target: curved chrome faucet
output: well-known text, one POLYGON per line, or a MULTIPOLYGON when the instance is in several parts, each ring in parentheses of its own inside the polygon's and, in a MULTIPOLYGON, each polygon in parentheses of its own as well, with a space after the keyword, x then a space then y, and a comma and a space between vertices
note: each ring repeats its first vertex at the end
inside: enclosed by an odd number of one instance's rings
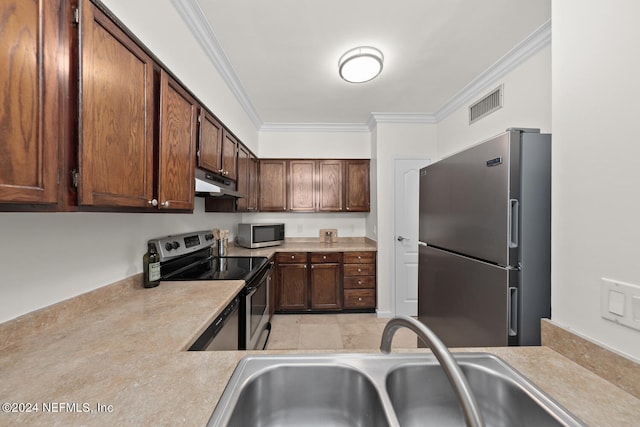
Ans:
POLYGON ((391 350, 392 339, 395 332, 401 327, 407 327, 417 334, 421 341, 431 349, 448 378, 458 397, 463 410, 464 415, 467 426, 472 427, 484 427, 484 421, 475 398, 465 377, 456 361, 446 347, 433 331, 420 322, 410 317, 404 316, 397 316, 389 321, 384 328, 380 349, 383 353, 388 354, 391 350))

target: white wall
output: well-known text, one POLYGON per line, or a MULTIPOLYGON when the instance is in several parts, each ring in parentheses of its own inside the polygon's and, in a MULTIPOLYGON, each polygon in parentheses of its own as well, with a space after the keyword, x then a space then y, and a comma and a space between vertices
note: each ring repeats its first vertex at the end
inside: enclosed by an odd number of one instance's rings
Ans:
POLYGON ((258 157, 265 158, 371 158, 370 132, 352 132, 314 131, 306 132, 302 131, 290 132, 263 132, 259 133, 259 148, 258 157))
POLYGON ((218 228, 234 230, 240 215, 204 213, 203 199, 197 198, 196 203, 196 214, 50 213, 0 213, 0 233, 3 243, 0 247, 0 323, 18 316, 142 272, 142 257, 146 250, 146 241, 151 238, 191 231, 218 228))
POLYGON ((503 132, 510 127, 540 128, 542 132, 551 132, 551 45, 538 52, 502 78, 489 83, 479 96, 468 104, 470 104, 483 97, 501 84, 504 84, 503 107, 495 112, 470 125, 468 121, 468 105, 463 106, 449 115, 438 123, 438 149, 441 157, 445 157, 461 150, 472 144, 482 141, 503 132))
POLYGON ((604 277, 640 285, 640 200, 638 196, 640 181, 640 145, 636 133, 639 112, 640 41, 640 3, 634 0, 566 0, 553 2, 553 73, 553 108, 552 319, 558 323, 640 361, 640 332, 600 319, 600 279, 604 277))
POLYGON ((393 304, 395 249, 394 210, 393 202, 394 198, 394 159, 421 157, 432 159, 437 158, 436 132, 437 128, 435 124, 406 124, 378 123, 376 127, 372 150, 375 154, 375 185, 377 189, 377 195, 375 212, 377 220, 378 263, 377 267, 378 281, 378 314, 382 317, 392 316, 394 310, 393 304))

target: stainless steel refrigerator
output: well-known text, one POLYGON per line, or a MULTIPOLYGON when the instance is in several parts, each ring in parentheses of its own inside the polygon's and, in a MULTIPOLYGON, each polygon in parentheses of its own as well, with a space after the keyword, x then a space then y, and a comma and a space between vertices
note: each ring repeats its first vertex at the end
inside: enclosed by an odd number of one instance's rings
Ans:
POLYGON ((550 317, 551 134, 541 134, 537 129, 509 129, 504 133, 423 168, 420 173, 419 253, 418 292, 418 319, 430 327, 448 347, 540 345, 540 319, 550 317))

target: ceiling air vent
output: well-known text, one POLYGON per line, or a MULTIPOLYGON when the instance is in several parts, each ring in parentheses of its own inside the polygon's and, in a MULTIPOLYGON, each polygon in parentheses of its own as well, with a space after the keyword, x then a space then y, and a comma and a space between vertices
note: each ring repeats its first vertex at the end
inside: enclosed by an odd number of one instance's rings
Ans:
POLYGON ((472 124, 482 118, 501 108, 503 104, 503 85, 501 85, 483 98, 469 106, 469 124, 472 124))

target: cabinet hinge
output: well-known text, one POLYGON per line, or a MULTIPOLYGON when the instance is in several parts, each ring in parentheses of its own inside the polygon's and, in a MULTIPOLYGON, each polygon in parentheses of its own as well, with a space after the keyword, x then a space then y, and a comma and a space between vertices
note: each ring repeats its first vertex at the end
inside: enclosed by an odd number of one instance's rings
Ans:
POLYGON ((74 26, 78 26, 79 24, 80 18, 79 11, 78 7, 74 7, 72 13, 72 23, 74 26))
POLYGON ((78 188, 79 178, 79 172, 75 169, 73 169, 71 173, 72 186, 77 189, 78 188))

